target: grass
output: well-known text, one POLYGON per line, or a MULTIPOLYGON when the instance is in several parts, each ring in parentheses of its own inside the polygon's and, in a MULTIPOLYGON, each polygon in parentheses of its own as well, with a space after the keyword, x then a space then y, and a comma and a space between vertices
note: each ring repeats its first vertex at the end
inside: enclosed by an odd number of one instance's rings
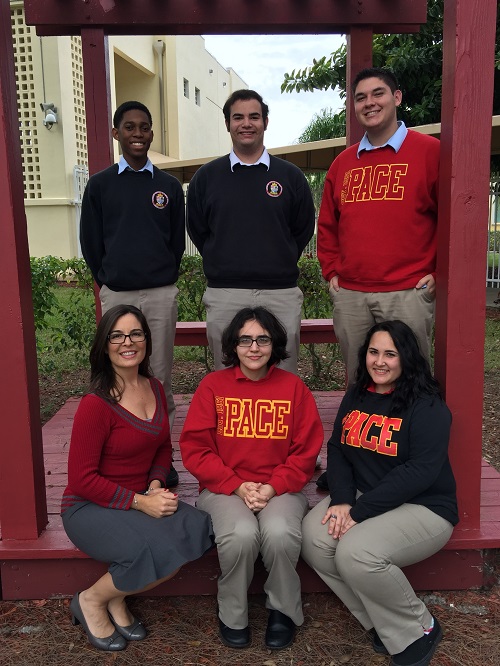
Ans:
POLYGON ((486 319, 485 344, 485 371, 500 369, 500 320, 486 319))

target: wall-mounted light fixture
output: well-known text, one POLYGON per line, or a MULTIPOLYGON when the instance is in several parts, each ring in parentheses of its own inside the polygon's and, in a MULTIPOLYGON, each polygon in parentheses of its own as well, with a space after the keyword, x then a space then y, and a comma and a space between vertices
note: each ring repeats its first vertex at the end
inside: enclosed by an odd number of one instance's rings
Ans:
POLYGON ((48 129, 51 130, 54 124, 58 122, 57 112, 57 108, 55 107, 54 103, 41 103, 40 106, 45 115, 43 122, 44 126, 48 129))
POLYGON ((209 71, 209 74, 213 74, 214 70, 212 69, 207 70, 209 71))

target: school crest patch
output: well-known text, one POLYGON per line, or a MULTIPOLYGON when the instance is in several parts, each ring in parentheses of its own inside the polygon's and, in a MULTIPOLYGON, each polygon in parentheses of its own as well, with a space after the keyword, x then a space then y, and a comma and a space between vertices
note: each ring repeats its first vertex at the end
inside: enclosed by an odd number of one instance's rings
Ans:
POLYGON ((152 196, 152 202, 154 206, 158 209, 164 209, 167 205, 169 201, 168 197, 165 192, 160 191, 156 191, 152 196))
POLYGON ((279 197, 282 193, 283 189, 282 185, 278 182, 273 180, 268 183, 266 187, 266 191, 269 196, 274 197, 272 198, 279 197))

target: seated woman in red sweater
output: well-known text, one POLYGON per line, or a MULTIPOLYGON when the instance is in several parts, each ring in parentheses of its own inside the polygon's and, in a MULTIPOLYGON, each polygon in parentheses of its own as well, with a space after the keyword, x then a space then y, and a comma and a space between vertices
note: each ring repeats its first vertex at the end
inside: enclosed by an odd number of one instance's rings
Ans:
POLYGON ((68 536, 77 547, 94 559, 110 564, 108 572, 89 588, 75 595, 70 605, 73 624, 82 624, 92 645, 106 651, 123 650, 129 640, 143 640, 146 636, 146 629, 129 611, 125 602, 126 595, 148 590, 169 579, 187 562, 196 559, 212 546, 212 533, 209 515, 181 502, 164 484, 171 465, 172 451, 165 394, 159 381, 151 376, 149 365, 152 344, 149 327, 141 311, 130 305, 120 305, 110 309, 100 321, 90 354, 91 370, 90 393, 82 399, 74 420, 68 464, 68 484, 62 498, 62 520, 68 536))
POLYGON ((268 576, 264 587, 269 613, 265 642, 269 649, 280 649, 292 644, 296 626, 303 623, 300 581, 295 568, 301 549, 301 523, 308 507, 307 498, 300 492, 312 476, 323 439, 323 429, 313 396, 297 375, 279 369, 275 366, 286 357, 287 333, 274 315, 263 307, 244 309, 238 312, 222 335, 222 350, 226 369, 209 374, 202 381, 193 397, 181 437, 180 444, 184 465, 199 481, 201 493, 196 506, 211 514, 221 569, 218 585, 218 612, 220 638, 225 645, 242 649, 251 643, 248 622, 247 591, 254 573, 254 563, 260 551, 268 576))

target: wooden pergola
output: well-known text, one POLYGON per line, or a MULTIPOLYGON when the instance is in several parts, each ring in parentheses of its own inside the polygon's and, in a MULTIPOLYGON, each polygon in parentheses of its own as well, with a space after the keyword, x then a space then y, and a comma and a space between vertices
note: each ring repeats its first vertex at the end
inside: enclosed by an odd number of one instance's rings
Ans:
MULTIPOLYGON (((484 355, 486 220, 488 213, 489 167, 497 0, 445 0, 441 156, 439 204, 435 369, 453 416, 451 457, 458 484, 461 538, 465 547, 480 549, 500 545, 500 521, 483 525, 480 518, 480 496, 484 355)), ((395 33, 416 31, 426 19, 427 0, 344 0, 340 3, 333 0, 137 0, 25 0, 26 21, 36 26, 38 35, 82 35, 89 166, 90 174, 107 167, 113 160, 110 135, 111 113, 109 89, 107 35, 175 34, 346 33, 348 37, 347 86, 359 69, 371 65, 373 32, 395 33)), ((46 527, 47 519, 30 271, 24 198, 9 0, 0 0, 0 199, 3 211, 0 226, 0 261, 5 318, 1 336, 6 371, 0 389, 3 426, 0 441, 0 521, 2 542, 36 540, 46 527)), ((347 110, 347 145, 360 138, 350 101, 347 110)))

